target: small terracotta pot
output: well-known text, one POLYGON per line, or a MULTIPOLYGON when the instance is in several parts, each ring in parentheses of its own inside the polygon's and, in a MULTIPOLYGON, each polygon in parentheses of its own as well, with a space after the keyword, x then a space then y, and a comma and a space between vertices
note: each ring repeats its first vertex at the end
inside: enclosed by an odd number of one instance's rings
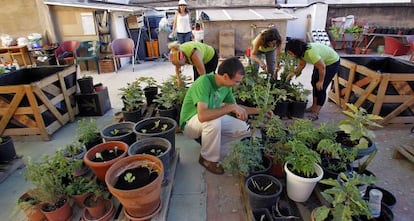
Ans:
MULTIPOLYGON (((69 201, 66 197, 66 201, 65 204, 61 207, 53 211, 47 212, 42 209, 41 211, 45 216, 47 219, 48 220, 59 221, 63 221, 70 220, 70 218, 72 215, 72 209, 69 203, 69 201)), ((43 204, 42 207, 43 209, 43 206, 46 204, 43 204)))
MULTIPOLYGON (((25 207, 21 209, 24 211, 24 212, 28 221, 41 221, 45 220, 45 216, 44 215, 41 211, 41 207, 42 205, 40 203, 35 205, 25 207)), ((20 202, 24 202, 25 200, 26 199, 30 197, 31 196, 27 193, 24 193, 19 199, 20 202)))
POLYGON ((95 217, 91 215, 90 210, 89 210, 85 208, 82 213, 82 219, 85 221, 107 221, 112 220, 113 217, 115 213, 115 210, 112 201, 108 199, 104 199, 104 204, 103 202, 104 207, 104 211, 102 215, 99 216, 101 217, 95 217))
POLYGON ((84 160, 85 164, 91 168, 100 181, 105 181, 105 175, 110 166, 114 164, 114 163, 127 155, 128 150, 128 146, 126 143, 119 141, 107 141, 109 142, 102 143, 95 146, 88 150, 84 157, 84 160), (117 146, 119 150, 123 150, 125 152, 121 154, 121 155, 114 159, 108 161, 102 162, 95 162, 91 160, 95 158, 95 153, 101 152, 105 150, 111 150, 115 147, 113 146, 117 146))

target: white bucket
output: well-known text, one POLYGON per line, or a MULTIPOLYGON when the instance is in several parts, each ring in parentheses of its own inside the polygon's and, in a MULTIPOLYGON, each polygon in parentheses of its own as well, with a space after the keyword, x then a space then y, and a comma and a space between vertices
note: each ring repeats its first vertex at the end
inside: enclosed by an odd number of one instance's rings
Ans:
POLYGON ((287 189, 287 193, 289 198, 296 202, 305 202, 310 196, 317 182, 322 179, 323 175, 323 171, 321 167, 317 164, 315 164, 317 176, 316 178, 306 178, 296 175, 289 170, 287 166, 288 162, 287 164, 286 162, 284 168, 286 173, 287 189))

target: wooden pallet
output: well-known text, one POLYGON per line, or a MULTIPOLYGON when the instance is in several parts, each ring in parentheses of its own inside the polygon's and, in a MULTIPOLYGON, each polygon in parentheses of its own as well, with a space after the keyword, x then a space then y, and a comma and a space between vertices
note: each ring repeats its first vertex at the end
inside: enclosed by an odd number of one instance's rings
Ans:
POLYGON ((7 163, 0 163, 0 183, 1 183, 16 170, 24 167, 24 162, 21 155, 20 157, 18 154, 15 159, 7 163))
POLYGON ((402 145, 400 146, 399 146, 394 149, 393 158, 395 159, 399 159, 406 158, 413 163, 414 163, 414 146, 406 145, 402 145))

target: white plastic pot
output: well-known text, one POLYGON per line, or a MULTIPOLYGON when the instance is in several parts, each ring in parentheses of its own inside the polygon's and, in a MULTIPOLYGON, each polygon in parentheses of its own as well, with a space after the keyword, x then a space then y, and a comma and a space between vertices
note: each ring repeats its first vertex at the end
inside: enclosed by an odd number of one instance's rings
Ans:
POLYGON ((314 178, 307 178, 301 177, 295 174, 289 170, 287 166, 288 162, 286 162, 284 168, 286 173, 287 189, 287 194, 290 199, 296 202, 305 202, 310 196, 317 182, 322 179, 323 175, 323 171, 321 167, 317 164, 315 164, 316 170, 316 172, 318 176, 314 178))

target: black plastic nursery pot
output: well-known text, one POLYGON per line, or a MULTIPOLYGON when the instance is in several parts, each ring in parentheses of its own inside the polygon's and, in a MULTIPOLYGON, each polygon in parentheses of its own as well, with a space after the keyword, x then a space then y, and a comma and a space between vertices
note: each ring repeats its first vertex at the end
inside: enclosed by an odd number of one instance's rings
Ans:
POLYGON ((283 186, 279 180, 272 176, 265 174, 256 174, 247 178, 245 183, 245 187, 249 196, 249 202, 252 209, 256 209, 263 208, 272 209, 272 207, 276 205, 276 203, 279 199, 282 192, 283 186), (255 187, 253 181, 255 181, 259 186, 263 187, 267 187, 271 182, 274 184, 264 191, 258 191, 255 187))
POLYGON ((385 189, 377 186, 375 185, 369 185, 366 190, 365 197, 369 197, 369 191, 372 189, 377 189, 381 191, 382 193, 382 203, 383 203, 391 209, 393 208, 396 203, 396 197, 392 193, 385 189))
POLYGON ((253 212, 254 221, 272 221, 273 219, 271 214, 267 208, 257 208, 259 209, 255 209, 251 212, 253 212))

